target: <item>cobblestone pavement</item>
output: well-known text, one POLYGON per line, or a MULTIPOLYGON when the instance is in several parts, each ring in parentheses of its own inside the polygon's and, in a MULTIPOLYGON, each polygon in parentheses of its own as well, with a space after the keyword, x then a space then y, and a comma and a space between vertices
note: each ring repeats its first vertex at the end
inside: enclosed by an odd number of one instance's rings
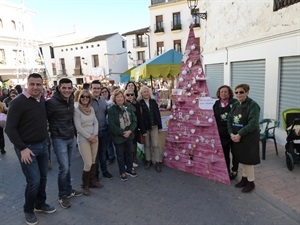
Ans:
MULTIPOLYGON (((72 207, 68 209, 61 208, 57 200, 58 189, 57 185, 58 165, 53 153, 52 162, 53 169, 48 172, 47 193, 47 203, 56 207, 58 212, 49 215, 37 213, 38 220, 40 225, 91 225, 95 224, 100 225, 212 225, 216 224, 233 225, 300 225, 299 195, 300 187, 299 181, 300 165, 296 165, 292 172, 288 171, 286 167, 283 147, 281 145, 278 157, 273 149, 273 143, 268 143, 267 159, 256 167, 256 188, 252 193, 246 194, 241 193, 241 190, 234 187, 237 180, 233 181, 231 185, 226 185, 169 168, 164 166, 161 174, 157 174, 152 166, 149 171, 144 170, 141 164, 137 169, 138 177, 134 178, 129 177, 127 182, 122 182, 119 177, 117 164, 109 165, 109 170, 114 176, 113 180, 100 179, 105 188, 99 189, 92 189, 92 194, 88 197, 84 196, 71 198, 72 207)), ((23 211, 25 180, 12 145, 6 139, 6 146, 7 154, 0 156, 0 225, 16 225, 25 224, 23 211)), ((73 188, 80 189, 81 179, 82 161, 78 151, 74 152, 72 163, 72 176, 73 188)))

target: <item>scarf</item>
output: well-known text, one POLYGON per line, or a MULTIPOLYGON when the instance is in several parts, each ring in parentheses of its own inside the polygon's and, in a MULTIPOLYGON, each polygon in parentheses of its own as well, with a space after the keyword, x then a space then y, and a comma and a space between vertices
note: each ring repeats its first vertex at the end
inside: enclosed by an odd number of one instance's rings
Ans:
POLYGON ((91 113, 91 106, 89 105, 86 107, 85 107, 81 104, 79 104, 78 107, 80 111, 86 115, 90 115, 91 113))

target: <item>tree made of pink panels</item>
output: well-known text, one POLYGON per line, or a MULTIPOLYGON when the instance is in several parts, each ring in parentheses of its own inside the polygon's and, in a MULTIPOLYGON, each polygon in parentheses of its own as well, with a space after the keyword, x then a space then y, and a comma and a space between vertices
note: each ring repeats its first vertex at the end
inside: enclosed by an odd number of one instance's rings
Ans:
POLYGON ((178 87, 173 92, 173 104, 170 116, 164 154, 164 164, 170 167, 223 183, 230 184, 230 182, 223 151, 220 140, 217 126, 212 108, 208 108, 204 109, 199 107, 199 101, 207 98, 209 95, 206 79, 200 57, 199 47, 196 43, 193 27, 191 25, 187 42, 182 61, 181 70, 178 79, 178 87))

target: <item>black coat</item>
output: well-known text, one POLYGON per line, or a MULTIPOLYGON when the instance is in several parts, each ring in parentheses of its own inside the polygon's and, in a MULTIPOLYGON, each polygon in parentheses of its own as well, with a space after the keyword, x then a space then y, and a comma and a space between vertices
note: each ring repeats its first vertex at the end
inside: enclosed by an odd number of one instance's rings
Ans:
POLYGON ((149 99, 149 102, 150 110, 144 100, 143 99, 139 101, 142 111, 143 120, 144 126, 146 130, 151 130, 152 126, 158 126, 158 129, 162 129, 161 117, 157 102, 153 99, 149 99), (153 122, 151 119, 151 114, 153 115, 153 122), (151 108, 151 112, 150 111, 151 108))

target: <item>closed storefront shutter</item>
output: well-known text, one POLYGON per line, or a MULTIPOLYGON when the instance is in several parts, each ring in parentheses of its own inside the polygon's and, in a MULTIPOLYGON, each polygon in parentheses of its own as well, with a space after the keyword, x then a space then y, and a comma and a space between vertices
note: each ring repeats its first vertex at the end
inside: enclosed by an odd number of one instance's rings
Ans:
POLYGON ((281 58, 280 63, 280 83, 279 106, 279 116, 281 121, 280 126, 283 127, 282 124, 282 112, 287 109, 294 108, 300 108, 300 56, 296 56, 292 57, 285 57, 281 58))
POLYGON ((244 83, 250 85, 249 97, 251 98, 259 104, 261 110, 260 113, 260 119, 264 118, 263 117, 264 107, 264 98, 265 76, 265 60, 252 60, 254 61, 249 61, 235 62, 231 63, 231 69, 232 75, 231 86, 234 92, 234 90, 235 86, 239 84, 244 83))
POLYGON ((210 96, 211 97, 216 97, 216 93, 218 88, 224 84, 224 65, 223 63, 220 63, 216 64, 211 64, 205 65, 205 71, 207 79, 207 83, 210 96))

